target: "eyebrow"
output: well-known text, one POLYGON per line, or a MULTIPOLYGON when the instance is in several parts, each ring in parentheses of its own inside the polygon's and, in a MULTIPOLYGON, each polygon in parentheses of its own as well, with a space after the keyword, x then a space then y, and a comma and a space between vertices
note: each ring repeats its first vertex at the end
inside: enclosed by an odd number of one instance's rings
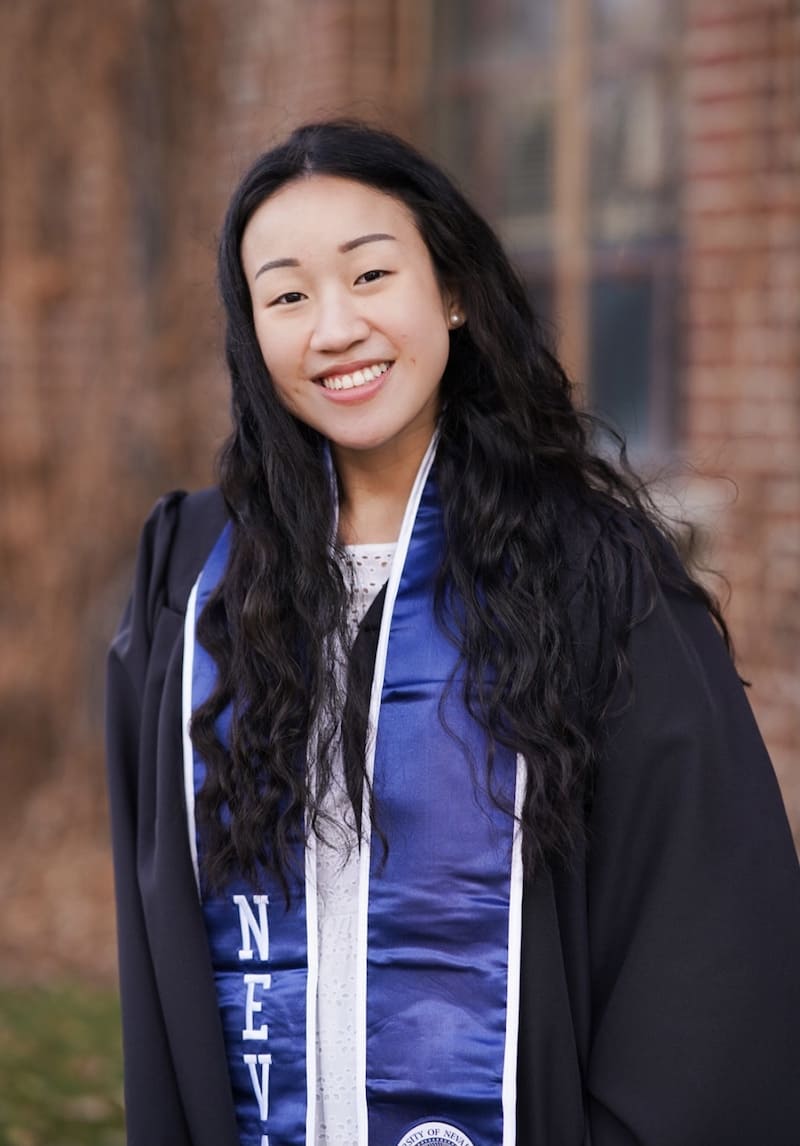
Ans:
POLYGON ((254 278, 256 279, 263 273, 269 270, 284 267, 298 267, 300 264, 296 258, 280 258, 264 263, 256 272, 254 278))
MULTIPOLYGON (((347 253, 361 246, 372 242, 383 241, 396 241, 395 236, 385 233, 370 233, 347 241, 341 244, 338 249, 342 253, 347 253)), ((286 257, 268 261, 257 270, 254 277, 256 279, 264 272, 274 269, 286 267, 299 267, 299 259, 286 257)))
POLYGON ((342 253, 346 253, 365 244, 378 241, 396 241, 395 236, 385 233, 370 233, 350 240, 340 245, 339 250, 342 253))

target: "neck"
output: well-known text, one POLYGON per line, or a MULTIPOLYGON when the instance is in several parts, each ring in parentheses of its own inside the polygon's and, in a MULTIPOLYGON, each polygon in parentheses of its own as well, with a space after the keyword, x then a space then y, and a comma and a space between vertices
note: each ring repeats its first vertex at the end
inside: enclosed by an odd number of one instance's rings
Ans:
POLYGON ((341 544, 355 544, 393 542, 398 537, 409 496, 421 462, 430 441, 430 433, 420 436, 412 443, 404 442, 402 448, 385 449, 381 451, 349 450, 333 445, 332 452, 340 487, 339 523, 338 536, 341 544))

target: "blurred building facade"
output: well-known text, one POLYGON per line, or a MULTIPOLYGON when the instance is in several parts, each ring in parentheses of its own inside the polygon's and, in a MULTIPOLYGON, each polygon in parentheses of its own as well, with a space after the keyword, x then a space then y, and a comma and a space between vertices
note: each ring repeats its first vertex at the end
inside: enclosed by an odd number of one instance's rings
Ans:
MULTIPOLYGON (((636 462, 647 472, 693 466, 673 482, 707 541, 708 559, 731 583, 729 617, 745 677, 797 832, 800 820, 800 11, 797 0, 356 0, 78 0, 29 0, 0 8, 0 374, 0 548, 5 592, 0 614, 0 755, 7 821, 19 829, 0 889, 6 903, 61 902, 66 888, 85 887, 85 901, 53 915, 60 966, 112 967, 101 752, 102 659, 129 581, 136 534, 151 503, 165 489, 206 484, 227 423, 227 400, 214 281, 214 243, 227 197, 248 160, 304 119, 356 115, 396 129, 442 160, 500 229, 588 402, 626 429, 636 462), (32 843, 52 857, 44 870, 29 867, 32 843)), ((21 909, 4 943, 6 953, 24 952, 39 924, 21 909)))

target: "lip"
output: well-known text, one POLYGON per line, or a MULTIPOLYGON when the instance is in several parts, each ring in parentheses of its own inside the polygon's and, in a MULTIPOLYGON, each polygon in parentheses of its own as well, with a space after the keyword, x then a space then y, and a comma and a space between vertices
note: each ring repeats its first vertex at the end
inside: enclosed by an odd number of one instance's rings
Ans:
POLYGON ((376 394, 383 386, 393 371, 394 361, 385 372, 370 382, 363 384, 359 387, 345 390, 336 390, 328 389, 321 383, 321 379, 342 374, 351 373, 382 360, 369 359, 360 363, 342 365, 316 376, 315 382, 324 397, 330 401, 339 404, 355 404, 366 401, 376 394))

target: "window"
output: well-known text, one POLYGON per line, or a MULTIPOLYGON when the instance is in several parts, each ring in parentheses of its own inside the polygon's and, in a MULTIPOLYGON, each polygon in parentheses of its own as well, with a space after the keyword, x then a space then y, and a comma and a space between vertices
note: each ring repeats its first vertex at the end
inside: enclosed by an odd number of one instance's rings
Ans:
POLYGON ((553 277, 550 238, 554 188, 554 54, 557 0, 434 0, 435 18, 431 104, 433 115, 431 149, 484 213, 496 224, 528 282, 533 304, 546 320, 553 314, 553 277))
POLYGON ((625 431, 633 450, 662 451, 674 438, 678 254, 677 92, 679 59, 678 6, 653 0, 435 0, 430 147, 496 225, 526 279, 534 306, 545 319, 554 318, 562 336, 562 353, 574 375, 587 384, 589 403, 625 431))

